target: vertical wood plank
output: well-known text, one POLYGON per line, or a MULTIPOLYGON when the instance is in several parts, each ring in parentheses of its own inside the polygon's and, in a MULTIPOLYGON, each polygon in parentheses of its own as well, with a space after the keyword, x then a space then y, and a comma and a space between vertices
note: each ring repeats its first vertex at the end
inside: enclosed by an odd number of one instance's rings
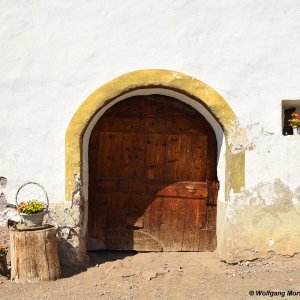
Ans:
POLYGON ((162 213, 160 233, 159 237, 163 245, 164 251, 181 251, 182 249, 183 234, 184 230, 185 206, 184 200, 176 198, 164 198, 162 202, 162 213))
POLYGON ((99 136, 99 146, 98 155, 99 159, 98 164, 98 169, 97 176, 119 176, 120 167, 119 166, 121 161, 122 155, 121 151, 123 142, 123 133, 103 132, 99 136))
POLYGON ((119 172, 121 171, 121 176, 124 177, 144 177, 145 169, 145 160, 146 140, 144 134, 135 134, 127 133, 124 134, 122 151, 122 156, 121 169, 119 165, 119 172))
POLYGON ((206 203, 204 200, 194 199, 186 199, 185 227, 183 239, 183 244, 182 251, 199 251, 199 242, 201 243, 199 231, 206 229, 207 223, 206 207, 206 203))
POLYGON ((177 173, 178 175, 176 179, 179 181, 183 180, 186 181, 190 181, 192 180, 191 171, 193 168, 193 163, 194 163, 191 159, 190 154, 191 156, 191 142, 192 136, 182 135, 181 134, 179 142, 180 148, 180 155, 178 161, 177 169, 178 171, 177 173))
POLYGON ((162 221, 163 199, 157 197, 152 201, 150 210, 149 215, 149 230, 150 234, 151 234, 158 239, 160 239, 160 234, 162 222, 162 221))
POLYGON ((206 136, 200 136, 196 135, 191 137, 190 159, 190 160, 192 164, 189 169, 190 169, 190 174, 192 182, 193 181, 206 181, 206 175, 208 151, 207 138, 206 136))
POLYGON ((166 137, 165 135, 157 134, 147 134, 146 141, 146 145, 147 149, 146 150, 145 177, 149 179, 163 179, 164 177, 165 160, 166 144, 166 137))
POLYGON ((178 180, 179 176, 179 172, 180 154, 180 149, 181 137, 177 135, 168 135, 167 140, 166 148, 165 169, 165 179, 174 180, 178 180))
POLYGON ((98 162, 99 156, 97 155, 98 153, 99 139, 98 134, 93 133, 90 138, 89 145, 89 200, 88 211, 89 215, 88 222, 88 231, 94 234, 94 231, 95 221, 97 218, 97 213, 95 208, 96 202, 95 198, 94 200, 96 190, 97 180, 96 173, 97 175, 98 162))
POLYGON ((211 129, 210 133, 208 136, 208 142, 207 149, 209 149, 210 153, 208 154, 211 154, 207 156, 207 161, 206 176, 207 180, 217 180, 217 145, 214 131, 211 129), (216 149, 215 151, 211 151, 211 149, 216 149))
POLYGON ((95 199, 96 197, 94 212, 95 217, 94 222, 92 222, 91 234, 93 234, 93 236, 98 237, 102 240, 104 239, 105 235, 105 230, 107 226, 107 220, 109 216, 110 194, 111 193, 102 193, 100 194, 96 194, 95 199))

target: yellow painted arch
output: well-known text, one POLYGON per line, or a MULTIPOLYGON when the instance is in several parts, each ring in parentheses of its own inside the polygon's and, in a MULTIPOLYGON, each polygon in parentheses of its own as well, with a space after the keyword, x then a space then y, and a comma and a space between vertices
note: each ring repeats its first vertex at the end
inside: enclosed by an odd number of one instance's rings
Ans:
POLYGON ((71 121, 68 127, 66 135, 66 167, 65 196, 67 200, 71 200, 75 186, 74 175, 82 175, 83 165, 83 136, 88 125, 98 111, 111 101, 118 97, 134 90, 146 88, 153 88, 158 87, 173 90, 186 95, 201 103, 213 114, 224 130, 226 145, 226 160, 225 191, 226 199, 230 190, 237 192, 244 186, 245 170, 245 158, 244 151, 237 152, 233 151, 233 147, 238 130, 236 119, 236 115, 226 101, 213 89, 204 83, 194 78, 175 71, 155 69, 141 70, 128 73, 117 78, 105 84, 92 93, 82 104, 76 112, 71 121))

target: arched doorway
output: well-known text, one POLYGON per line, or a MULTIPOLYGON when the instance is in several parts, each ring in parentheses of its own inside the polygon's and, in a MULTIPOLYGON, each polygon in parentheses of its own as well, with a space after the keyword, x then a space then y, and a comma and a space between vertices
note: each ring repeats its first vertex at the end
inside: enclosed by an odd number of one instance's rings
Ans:
POLYGON ((231 250, 231 242, 228 238, 228 219, 227 215, 228 203, 230 193, 238 193, 245 185, 245 154, 243 149, 236 149, 236 145, 239 145, 240 130, 235 113, 219 93, 209 86, 193 77, 175 71, 154 69, 152 70, 139 70, 125 74, 101 86, 84 101, 73 116, 66 133, 66 163, 65 186, 65 199, 75 204, 78 215, 78 221, 76 225, 77 239, 76 254, 80 260, 84 260, 86 256, 86 249, 89 199, 88 194, 89 179, 88 166, 88 146, 91 132, 98 119, 102 116, 105 111, 118 102, 135 95, 164 94, 175 98, 190 105, 200 112, 209 122, 215 130, 218 144, 218 176, 220 180, 220 189, 218 194, 217 219, 217 250, 220 258, 226 260, 231 250))
POLYGON ((163 95, 134 96, 119 102, 106 111, 93 128, 89 144, 89 183, 88 238, 89 244, 92 249, 132 250, 145 251, 197 251, 214 250, 216 246, 216 211, 218 187, 217 170, 217 142, 214 130, 206 119, 197 111, 190 106, 176 99, 163 95))

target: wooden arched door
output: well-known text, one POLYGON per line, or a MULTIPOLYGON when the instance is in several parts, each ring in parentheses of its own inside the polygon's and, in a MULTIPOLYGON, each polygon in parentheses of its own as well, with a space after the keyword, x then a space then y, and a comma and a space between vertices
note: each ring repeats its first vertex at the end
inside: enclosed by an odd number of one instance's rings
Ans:
POLYGON ((115 104, 99 119, 92 132, 89 145, 89 177, 88 246, 92 249, 107 249, 153 251, 195 251, 214 250, 216 246, 216 210, 218 186, 216 169, 217 153, 217 144, 214 130, 204 117, 193 108, 175 99, 160 95, 133 97, 115 104))

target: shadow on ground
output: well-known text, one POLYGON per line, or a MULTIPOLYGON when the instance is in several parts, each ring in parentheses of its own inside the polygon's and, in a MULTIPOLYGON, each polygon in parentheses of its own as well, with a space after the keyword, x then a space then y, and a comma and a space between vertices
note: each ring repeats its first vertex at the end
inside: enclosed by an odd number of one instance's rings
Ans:
POLYGON ((139 252, 133 251, 124 251, 110 250, 112 251, 104 250, 97 250, 93 251, 88 251, 87 254, 89 258, 89 262, 85 264, 79 264, 77 265, 65 263, 61 260, 61 265, 62 277, 65 278, 71 277, 76 275, 87 270, 89 268, 91 268, 107 262, 112 262, 117 260, 121 260, 127 257, 136 255, 139 252))
POLYGON ((87 253, 90 259, 90 263, 89 266, 91 267, 108 262, 111 262, 117 260, 124 259, 125 257, 132 256, 136 255, 138 252, 134 251, 119 251, 115 250, 111 251, 105 250, 98 250, 96 251, 88 251, 88 253, 87 253))

